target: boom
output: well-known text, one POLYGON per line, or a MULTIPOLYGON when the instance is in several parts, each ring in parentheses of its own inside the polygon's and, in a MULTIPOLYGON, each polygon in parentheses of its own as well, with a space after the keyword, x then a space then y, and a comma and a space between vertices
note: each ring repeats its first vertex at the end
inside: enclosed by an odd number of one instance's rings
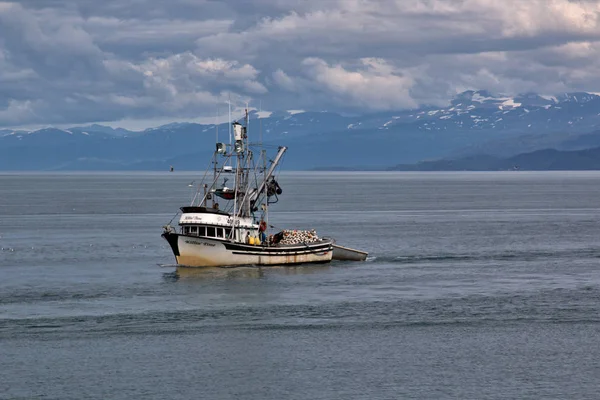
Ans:
POLYGON ((255 202, 263 191, 264 191, 268 181, 276 168, 287 149, 287 146, 280 146, 277 154, 273 160, 266 174, 264 179, 258 187, 256 191, 254 191, 249 197, 250 202, 255 202))

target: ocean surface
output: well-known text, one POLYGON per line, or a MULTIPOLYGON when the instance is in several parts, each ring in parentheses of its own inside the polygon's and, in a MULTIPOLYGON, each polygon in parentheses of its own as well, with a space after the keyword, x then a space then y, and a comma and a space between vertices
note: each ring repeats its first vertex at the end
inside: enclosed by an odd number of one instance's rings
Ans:
POLYGON ((600 399, 600 172, 411 173, 289 173, 280 175, 283 194, 272 210, 270 222, 278 227, 316 229, 320 235, 335 237, 340 244, 370 251, 365 263, 339 262, 317 266, 217 269, 177 269, 167 243, 160 237, 161 229, 192 196, 188 184, 200 176, 178 173, 58 174, 0 174, 0 399, 575 399, 600 399))

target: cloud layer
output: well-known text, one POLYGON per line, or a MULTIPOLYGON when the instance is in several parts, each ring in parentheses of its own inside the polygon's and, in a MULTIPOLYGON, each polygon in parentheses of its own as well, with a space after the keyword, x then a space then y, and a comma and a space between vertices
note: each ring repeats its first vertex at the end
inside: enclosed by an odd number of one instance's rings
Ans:
POLYGON ((230 98, 268 109, 310 109, 378 111, 408 108, 423 104, 445 103, 455 93, 470 89, 483 89, 510 94, 532 91, 547 94, 569 91, 600 91, 600 4, 596 1, 552 0, 345 0, 236 0, 170 0, 93 1, 89 0, 21 0, 0 2, 0 127, 39 124, 64 124, 122 120, 183 119, 211 115, 230 98))

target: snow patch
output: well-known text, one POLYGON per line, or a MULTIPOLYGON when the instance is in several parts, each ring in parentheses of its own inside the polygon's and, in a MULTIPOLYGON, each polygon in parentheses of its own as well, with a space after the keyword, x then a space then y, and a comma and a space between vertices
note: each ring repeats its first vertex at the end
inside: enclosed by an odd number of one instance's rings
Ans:
POLYGON ((476 102, 482 103, 489 100, 496 100, 496 98, 492 97, 488 97, 482 96, 477 92, 473 94, 471 101, 476 102))
POLYGON ((272 112, 270 111, 258 111, 255 113, 259 119, 265 118, 269 118, 272 114, 272 112))
POLYGON ((498 107, 501 109, 505 108, 506 107, 516 108, 521 106, 522 104, 523 103, 518 103, 513 100, 515 99, 509 99, 505 101, 498 107))
POLYGON ((538 96, 546 100, 553 101, 554 103, 558 103, 558 101, 556 97, 554 96, 542 95, 540 95, 538 96))

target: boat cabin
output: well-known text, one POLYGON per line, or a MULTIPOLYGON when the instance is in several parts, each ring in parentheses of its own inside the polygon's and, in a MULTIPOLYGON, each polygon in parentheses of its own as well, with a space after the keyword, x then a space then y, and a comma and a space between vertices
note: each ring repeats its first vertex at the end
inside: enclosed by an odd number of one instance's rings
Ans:
POLYGON ((182 214, 179 223, 180 229, 180 233, 187 236, 193 236, 225 240, 245 241, 248 236, 257 236, 259 226, 255 224, 252 218, 246 217, 239 218, 234 221, 230 213, 213 208, 203 207, 181 207, 182 214), (232 226, 235 221, 234 235, 232 237, 232 226))
POLYGON ((185 235, 204 237, 210 238, 225 239, 229 239, 231 234, 231 228, 225 228, 213 226, 199 225, 190 225, 186 226, 181 226, 181 233, 185 235))

